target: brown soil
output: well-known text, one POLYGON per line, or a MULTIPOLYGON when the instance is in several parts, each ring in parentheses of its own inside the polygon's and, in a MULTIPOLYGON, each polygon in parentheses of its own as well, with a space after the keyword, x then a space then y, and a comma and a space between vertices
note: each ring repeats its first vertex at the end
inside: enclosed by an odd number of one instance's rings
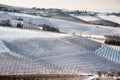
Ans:
POLYGON ((76 75, 61 75, 52 74, 48 75, 0 75, 0 80, 82 80, 86 78, 88 76, 76 75))

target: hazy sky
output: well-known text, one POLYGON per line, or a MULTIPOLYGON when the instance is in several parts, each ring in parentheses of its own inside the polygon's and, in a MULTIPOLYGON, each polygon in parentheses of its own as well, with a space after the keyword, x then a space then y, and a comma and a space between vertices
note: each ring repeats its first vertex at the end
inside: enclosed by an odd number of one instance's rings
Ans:
POLYGON ((2 4, 6 4, 14 6, 21 6, 28 7, 32 7, 36 6, 34 7, 47 8, 60 8, 69 9, 73 9, 71 10, 76 9, 80 10, 83 9, 81 10, 88 9, 113 9, 120 10, 120 0, 0 0, 1 5, 2 4))

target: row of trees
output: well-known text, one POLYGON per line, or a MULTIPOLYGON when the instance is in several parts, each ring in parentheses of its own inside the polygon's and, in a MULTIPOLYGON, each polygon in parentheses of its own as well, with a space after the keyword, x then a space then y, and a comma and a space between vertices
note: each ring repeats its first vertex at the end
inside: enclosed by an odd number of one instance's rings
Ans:
POLYGON ((31 9, 37 10, 41 10, 47 12, 53 13, 64 14, 68 14, 69 16, 69 14, 82 15, 87 15, 94 16, 98 13, 96 12, 92 12, 84 10, 80 10, 70 11, 65 10, 67 11, 61 9, 51 8, 47 9, 43 8, 38 8, 34 7, 31 9))
POLYGON ((115 45, 120 46, 120 36, 115 36, 109 35, 105 35, 106 39, 107 38, 105 42, 107 44, 115 45))
POLYGON ((120 46, 120 40, 114 39, 106 39, 105 43, 107 44, 120 46))
POLYGON ((120 16, 120 12, 118 13, 105 13, 108 15, 113 15, 120 16))
POLYGON ((21 12, 19 10, 9 7, 0 7, 0 11, 13 12, 21 12))
MULTIPOLYGON (((4 26, 13 27, 10 20, 2 20, 0 23, 1 26, 4 26)), ((17 23, 16 27, 19 28, 23 28, 23 24, 19 22, 20 23, 17 23)))

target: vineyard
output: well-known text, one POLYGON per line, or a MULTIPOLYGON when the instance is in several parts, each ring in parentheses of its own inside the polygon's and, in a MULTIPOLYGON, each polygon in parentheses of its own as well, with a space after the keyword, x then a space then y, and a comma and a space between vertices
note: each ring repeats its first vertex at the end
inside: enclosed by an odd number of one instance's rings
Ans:
MULTIPOLYGON (((3 45, 4 44, 9 50, 6 52, 2 52, 0 58, 1 68, 1 74, 9 74, 7 75, 14 74, 18 74, 16 75, 25 74, 69 74, 95 74, 99 71, 107 71, 105 72, 114 71, 118 71, 120 68, 120 64, 119 66, 120 60, 120 47, 116 46, 111 46, 105 45, 92 41, 88 39, 76 36, 65 36, 67 37, 51 38, 37 38, 13 40, 2 40, 1 44, 3 45)), ((5 50, 5 49, 6 48, 2 49, 5 50)))
MULTIPOLYGON (((118 46, 120 41, 119 34, 120 34, 119 21, 119 17, 115 16, 108 18, 110 16, 108 16, 104 14, 104 16, 96 15, 93 16, 89 15, 71 15, 74 13, 65 16, 64 14, 60 15, 58 15, 54 13, 50 15, 46 15, 46 14, 50 14, 43 11, 43 13, 36 15, 31 13, 25 14, 27 11, 21 13, 11 12, 0 11, 0 78, 4 79, 4 75, 7 79, 8 78, 13 74, 12 78, 16 78, 17 80, 17 77, 23 80, 25 80, 20 77, 23 77, 27 79, 31 78, 32 80, 33 76, 35 80, 36 76, 40 79, 42 76, 43 80, 55 80, 52 78, 58 78, 58 80, 62 78, 62 80, 73 80, 74 77, 74 76, 79 79, 74 79, 75 80, 81 79, 83 77, 89 77, 92 79, 102 74, 106 76, 112 75, 119 76, 120 74, 120 46, 118 46), (117 19, 115 22, 111 19, 117 19), (45 14, 43 16, 39 16, 43 14, 45 14), (47 76, 47 78, 45 79, 44 78, 47 76)), ((91 79, 86 79, 89 80, 91 79)))

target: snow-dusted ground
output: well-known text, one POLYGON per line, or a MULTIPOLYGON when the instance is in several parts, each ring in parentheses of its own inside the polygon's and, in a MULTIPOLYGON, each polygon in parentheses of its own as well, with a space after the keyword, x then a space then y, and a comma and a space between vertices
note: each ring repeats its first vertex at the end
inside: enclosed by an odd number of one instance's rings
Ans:
POLYGON ((113 15, 108 16, 106 15, 98 15, 98 17, 103 18, 101 19, 107 20, 120 24, 120 17, 113 15))
POLYGON ((29 30, 31 31, 28 30, 20 29, 8 28, 0 27, 0 39, 4 40, 9 39, 18 39, 31 38, 54 38, 61 37, 70 36, 66 34, 64 34, 54 33, 42 31, 37 31, 29 30))
POLYGON ((95 54, 103 57, 107 59, 116 63, 119 63, 120 65, 120 47, 119 46, 115 46, 105 45, 103 43, 102 47, 95 51, 95 54))
POLYGON ((0 18, 7 19, 12 19, 14 17, 8 16, 10 15, 5 12, 1 12, 0 10, 0 18))
POLYGON ((59 28, 61 32, 72 33, 81 33, 91 30, 91 29, 93 26, 92 24, 90 27, 90 25, 78 23, 69 21, 62 20, 54 19, 51 18, 50 21, 54 26, 59 28), (92 26, 92 27, 91 28, 91 26, 92 26))
MULTIPOLYGON (((8 17, 14 17, 12 18, 18 17, 22 17, 23 19, 22 24, 23 22, 24 28, 31 28, 40 29, 36 27, 41 27, 41 25, 45 24, 55 27, 60 28, 58 29, 62 32, 69 33, 74 33, 88 35, 111 35, 111 34, 114 35, 119 35, 120 33, 120 28, 115 28, 108 26, 102 26, 98 25, 86 24, 69 21, 56 19, 50 18, 48 18, 37 16, 27 14, 21 13, 6 12, 2 12, 3 15, 3 13, 7 15, 6 19, 8 17)), ((79 16, 82 17, 84 19, 89 20, 87 21, 92 20, 98 20, 100 19, 95 17, 89 16, 79 16)), ((16 26, 17 23, 21 21, 13 20, 11 20, 13 26, 16 26)), ((111 19, 115 21, 116 19, 117 21, 116 17, 115 20, 114 19, 111 19)), ((105 16, 103 15, 97 15, 100 16, 105 16)), ((108 16, 107 16, 108 18, 110 17, 108 16)), ((1 19, 3 19, 2 17, 1 19)))
POLYGON ((77 36, 75 36, 68 34, 54 33, 50 32, 36 31, 10 28, 6 28, 0 27, 0 61, 1 65, 0 66, 0 70, 1 74, 7 74, 5 75, 16 74, 63 74, 94 74, 98 72, 96 71, 108 71, 113 70, 111 71, 116 71, 120 70, 119 57, 120 57, 119 52, 120 47, 116 46, 116 47, 111 46, 109 47, 108 48, 105 44, 104 48, 101 44, 88 39, 77 36), (104 50, 108 55, 108 52, 111 58, 108 59, 105 55, 98 55, 104 53, 104 50))
POLYGON ((61 32, 72 33, 80 34, 87 35, 102 35, 100 36, 109 35, 120 35, 120 28, 115 28, 107 26, 103 26, 95 25, 85 24, 68 21, 63 20, 51 19, 50 19, 50 21, 54 26, 59 28, 61 32))
MULTIPOLYGON (((84 16, 80 15, 82 16, 75 16, 74 14, 74 17, 78 18, 85 21, 94 21, 101 20, 99 18, 87 15, 82 15, 84 16)), ((72 16, 73 16, 73 15, 72 14, 72 16)))
POLYGON ((41 18, 39 16, 35 16, 22 13, 18 13, 10 12, 7 14, 14 16, 24 17, 35 18, 41 18))
POLYGON ((108 35, 120 35, 120 28, 114 28, 106 26, 107 27, 103 26, 97 26, 91 29, 91 30, 83 33, 83 34, 94 35, 103 35, 101 36, 108 35))
MULTIPOLYGON (((57 33, 42 31, 28 30, 13 28, 0 27, 0 74, 83 74, 81 73, 88 74, 94 74, 98 71, 119 71, 120 69, 120 47, 118 46, 112 46, 98 43, 88 39, 79 36, 75 36, 75 34, 92 37, 95 38, 104 39, 104 35, 120 35, 120 28, 114 28, 107 26, 103 26, 86 24, 69 21, 62 20, 50 18, 47 18, 20 13, 4 12, 0 12, 0 20, 5 19, 10 19, 12 23, 13 26, 18 25, 15 23, 21 22, 19 21, 14 19, 17 17, 22 17, 24 21, 20 21, 23 23, 25 27, 33 26, 38 27, 43 24, 45 24, 53 26, 59 28, 60 32, 71 33, 69 34, 57 33), (6 14, 5 18, 2 16, 6 14)), ((89 21, 92 20, 96 20, 98 19, 93 17, 87 16, 82 16, 82 18, 81 19, 89 21)))
POLYGON ((34 24, 39 26, 40 25, 46 24, 51 25, 51 23, 50 23, 48 18, 37 16, 27 14, 21 13, 15 13, 9 12, 8 14, 13 17, 19 17, 23 18, 25 22, 27 22, 31 24, 34 24))

